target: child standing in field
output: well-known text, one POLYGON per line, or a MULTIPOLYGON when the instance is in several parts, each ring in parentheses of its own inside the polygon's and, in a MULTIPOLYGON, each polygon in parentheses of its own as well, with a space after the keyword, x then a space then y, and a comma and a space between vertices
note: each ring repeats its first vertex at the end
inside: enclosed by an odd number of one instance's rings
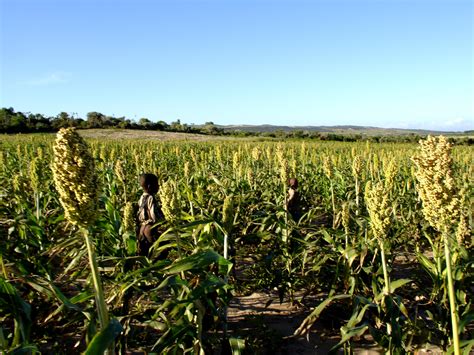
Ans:
POLYGON ((139 200, 138 204, 139 208, 137 218, 138 216, 137 241, 138 239, 138 254, 142 256, 148 256, 150 248, 156 240, 158 234, 155 226, 163 217, 157 201, 156 200, 155 195, 158 191, 159 188, 157 175, 152 174, 142 174, 139 179, 140 185, 143 189, 143 193, 139 200))
POLYGON ((298 180, 295 178, 290 178, 288 182, 289 186, 288 194, 286 202, 286 208, 288 212, 297 223, 301 217, 301 213, 300 198, 299 192, 297 191, 298 185, 298 180))

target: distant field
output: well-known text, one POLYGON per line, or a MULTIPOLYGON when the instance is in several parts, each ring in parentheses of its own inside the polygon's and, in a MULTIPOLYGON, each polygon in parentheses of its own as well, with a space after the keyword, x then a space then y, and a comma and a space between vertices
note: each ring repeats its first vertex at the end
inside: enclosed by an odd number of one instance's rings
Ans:
POLYGON ((146 130, 118 129, 90 129, 79 131, 81 135, 87 138, 93 138, 116 139, 118 140, 123 139, 145 139, 166 141, 177 140, 207 141, 218 139, 220 140, 229 138, 223 137, 204 135, 194 134, 190 133, 170 132, 146 130))

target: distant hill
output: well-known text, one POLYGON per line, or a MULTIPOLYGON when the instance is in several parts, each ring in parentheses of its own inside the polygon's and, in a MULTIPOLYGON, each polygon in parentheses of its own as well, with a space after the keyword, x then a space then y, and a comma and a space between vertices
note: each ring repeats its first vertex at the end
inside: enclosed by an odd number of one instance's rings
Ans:
POLYGON ((339 134, 357 134, 371 136, 396 135, 425 135, 430 134, 437 135, 441 134, 450 135, 465 135, 465 132, 458 132, 440 131, 416 129, 385 128, 366 126, 343 125, 329 126, 282 126, 263 124, 265 125, 216 125, 216 127, 225 131, 236 131, 257 133, 274 132, 280 131, 285 132, 302 131, 339 134))

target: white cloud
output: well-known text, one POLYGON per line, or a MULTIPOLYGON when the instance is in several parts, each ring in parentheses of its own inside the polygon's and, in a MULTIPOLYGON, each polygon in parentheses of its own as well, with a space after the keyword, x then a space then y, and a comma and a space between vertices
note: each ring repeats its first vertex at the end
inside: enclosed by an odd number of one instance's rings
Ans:
POLYGON ((29 86, 46 86, 59 84, 66 83, 68 82, 71 76, 71 74, 66 72, 61 72, 57 71, 59 72, 54 72, 46 74, 42 76, 26 81, 25 84, 29 86))
POLYGON ((454 118, 456 119, 451 119, 446 121, 444 124, 446 126, 453 126, 458 125, 463 123, 467 123, 467 121, 462 118, 454 118))
POLYGON ((439 130, 458 131, 472 130, 474 127, 474 121, 469 119, 463 118, 458 117, 458 118, 449 119, 443 122, 439 122, 435 124, 434 123, 434 128, 439 130))

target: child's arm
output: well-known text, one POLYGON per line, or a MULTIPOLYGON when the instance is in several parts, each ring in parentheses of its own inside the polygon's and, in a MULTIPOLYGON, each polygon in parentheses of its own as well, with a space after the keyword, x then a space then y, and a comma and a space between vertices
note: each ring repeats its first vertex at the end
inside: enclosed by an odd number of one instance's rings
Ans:
POLYGON ((155 211, 155 203, 154 198, 153 198, 150 196, 147 201, 148 217, 151 223, 148 224, 153 224, 157 223, 157 217, 155 211))

